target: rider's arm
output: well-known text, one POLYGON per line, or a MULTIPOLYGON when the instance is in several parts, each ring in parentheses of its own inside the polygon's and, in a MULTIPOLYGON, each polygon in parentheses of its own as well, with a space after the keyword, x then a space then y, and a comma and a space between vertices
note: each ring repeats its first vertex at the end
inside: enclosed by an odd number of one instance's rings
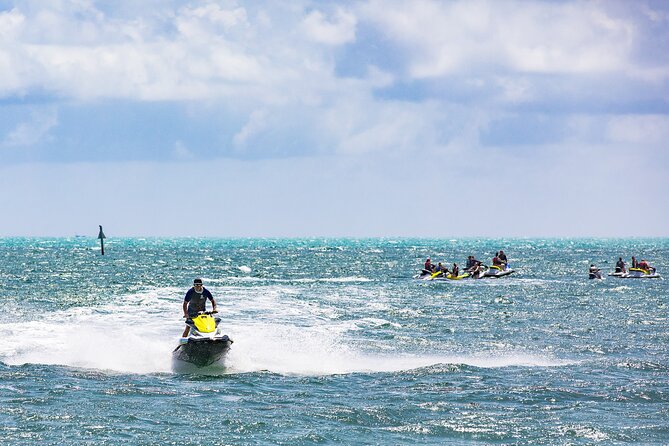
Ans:
POLYGON ((188 305, 191 299, 191 288, 186 294, 184 298, 183 307, 183 313, 184 317, 188 318, 188 305))

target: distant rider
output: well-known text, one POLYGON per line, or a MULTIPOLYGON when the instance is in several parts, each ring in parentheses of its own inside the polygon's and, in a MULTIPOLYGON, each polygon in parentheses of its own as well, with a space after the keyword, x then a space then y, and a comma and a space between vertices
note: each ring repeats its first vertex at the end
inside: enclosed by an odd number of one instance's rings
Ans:
POLYGON ((649 264, 645 259, 642 259, 640 263, 639 261, 638 267, 653 274, 656 272, 656 269, 649 264))
POLYGON ((591 264, 589 270, 590 278, 593 279, 593 278, 600 279, 602 278, 600 273, 600 269, 593 264, 591 264))
POLYGON ((618 261, 617 261, 615 269, 615 273, 626 273, 626 271, 625 262, 623 261, 621 257, 619 257, 618 261))
POLYGON ((503 250, 500 250, 498 256, 498 257, 505 267, 508 263, 507 257, 503 250))
POLYGON ((465 271, 474 275, 479 272, 482 268, 481 269, 482 262, 476 259, 475 256, 469 255, 467 261, 465 271))
POLYGON ((430 258, 427 258, 424 265, 424 271, 427 272, 434 272, 434 265, 432 265, 431 260, 430 258))
MULTIPOLYGON (((210 291, 203 287, 202 279, 196 278, 193 282, 193 287, 186 293, 183 304, 183 318, 190 319, 198 315, 198 313, 205 311, 207 298, 212 304, 212 311, 216 312, 216 303, 210 291)), ((187 325, 183 333, 182 337, 187 337, 190 331, 190 327, 187 325)))
POLYGON ((440 274, 446 275, 449 271, 448 270, 445 266, 443 266, 441 262, 438 262, 438 264, 435 270, 435 274, 439 275, 440 274))
POLYGON ((638 262, 634 256, 632 256, 631 261, 631 267, 633 268, 637 268, 639 267, 638 262))
POLYGON ((452 268, 451 277, 453 278, 457 278, 459 274, 459 268, 457 264, 455 263, 454 263, 452 268))
POLYGON ((499 252, 496 252, 496 253, 492 260, 492 264, 495 266, 501 266, 502 264, 502 262, 500 258, 499 257, 499 252))

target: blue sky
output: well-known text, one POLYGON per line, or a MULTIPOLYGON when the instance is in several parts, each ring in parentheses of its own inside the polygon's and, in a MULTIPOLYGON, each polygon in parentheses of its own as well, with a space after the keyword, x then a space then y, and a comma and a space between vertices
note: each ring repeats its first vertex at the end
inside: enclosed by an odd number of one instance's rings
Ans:
POLYGON ((661 1, 269 1, 0 1, 0 209, 0 236, 96 234, 100 223, 108 236, 423 236, 428 237, 669 236, 669 17, 669 3, 661 1))

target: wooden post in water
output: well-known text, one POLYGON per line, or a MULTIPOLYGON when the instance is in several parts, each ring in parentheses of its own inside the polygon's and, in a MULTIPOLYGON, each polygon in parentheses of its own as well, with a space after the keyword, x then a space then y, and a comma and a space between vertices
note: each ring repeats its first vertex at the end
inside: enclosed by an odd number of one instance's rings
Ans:
POLYGON ((99 232, 98 239, 100 239, 101 249, 101 255, 104 255, 104 240, 106 237, 104 233, 101 225, 99 225, 99 232))

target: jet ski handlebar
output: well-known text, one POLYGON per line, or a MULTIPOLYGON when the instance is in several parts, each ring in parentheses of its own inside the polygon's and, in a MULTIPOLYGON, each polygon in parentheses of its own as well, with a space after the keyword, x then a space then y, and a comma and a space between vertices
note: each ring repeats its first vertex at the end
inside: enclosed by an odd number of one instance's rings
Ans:
MULTIPOLYGON (((218 311, 217 310, 213 310, 211 311, 199 311, 196 316, 204 314, 205 315, 210 315, 218 313, 218 311)), ((186 319, 190 319, 194 316, 190 316, 190 315, 188 316, 184 316, 182 317, 186 319)))

